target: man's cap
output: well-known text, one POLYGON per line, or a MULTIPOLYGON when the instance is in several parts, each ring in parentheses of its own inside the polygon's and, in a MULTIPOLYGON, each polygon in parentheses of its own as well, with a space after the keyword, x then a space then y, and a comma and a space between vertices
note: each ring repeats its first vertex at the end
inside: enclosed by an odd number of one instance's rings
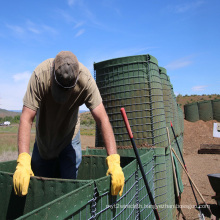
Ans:
POLYGON ((70 96, 72 89, 70 88, 74 88, 77 82, 79 75, 79 64, 77 58, 72 52, 68 51, 60 51, 62 52, 58 53, 54 60, 54 66, 52 76, 53 78, 51 86, 53 98, 55 99, 55 101, 61 104, 66 102, 70 96), (67 64, 69 65, 64 65, 67 64))
POLYGON ((77 57, 71 52, 69 51, 60 51, 55 58, 54 63, 54 75, 56 79, 56 80, 61 86, 62 87, 72 87, 74 84, 78 75, 79 71, 79 65, 77 57), (62 65, 64 65, 65 64, 70 64, 73 71, 66 73, 68 72, 59 71, 62 65))

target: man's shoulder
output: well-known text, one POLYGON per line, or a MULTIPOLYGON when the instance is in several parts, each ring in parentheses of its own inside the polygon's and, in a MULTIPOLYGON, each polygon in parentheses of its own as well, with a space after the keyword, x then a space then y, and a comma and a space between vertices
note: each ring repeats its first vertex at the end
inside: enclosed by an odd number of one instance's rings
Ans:
POLYGON ((83 65, 83 64, 79 62, 79 72, 84 74, 88 76, 91 76, 91 74, 88 68, 83 65))
POLYGON ((41 63, 35 68, 34 72, 37 77, 41 77, 39 76, 44 72, 48 72, 49 74, 52 67, 54 60, 54 58, 50 58, 46 60, 41 63))
POLYGON ((79 62, 79 72, 80 76, 79 79, 82 83, 83 81, 85 85, 86 84, 90 81, 91 78, 92 80, 92 76, 88 68, 83 65, 83 64, 79 62))

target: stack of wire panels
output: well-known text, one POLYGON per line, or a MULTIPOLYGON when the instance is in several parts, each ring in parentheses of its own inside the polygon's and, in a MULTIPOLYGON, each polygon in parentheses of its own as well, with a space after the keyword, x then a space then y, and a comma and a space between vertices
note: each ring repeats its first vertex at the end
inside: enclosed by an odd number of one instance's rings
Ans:
POLYGON ((173 122, 173 117, 172 100, 172 96, 170 82, 169 77, 168 77, 166 69, 162 67, 159 67, 160 75, 162 86, 163 94, 164 106, 166 122, 166 127, 170 128, 169 129, 169 134, 171 143, 172 142, 174 138, 171 128, 170 123, 170 121, 173 122))
MULTIPOLYGON (((94 64, 95 75, 96 81, 102 97, 103 103, 105 107, 115 134, 117 146, 130 146, 130 140, 125 127, 120 111, 121 108, 124 107, 137 145, 145 144, 166 147, 167 143, 166 124, 164 108, 162 87, 159 74, 158 61, 152 55, 141 55, 137 56, 132 56, 113 59, 97 63, 94 64)), ((102 147, 104 144, 100 133, 97 128, 96 133, 96 147, 102 147)))

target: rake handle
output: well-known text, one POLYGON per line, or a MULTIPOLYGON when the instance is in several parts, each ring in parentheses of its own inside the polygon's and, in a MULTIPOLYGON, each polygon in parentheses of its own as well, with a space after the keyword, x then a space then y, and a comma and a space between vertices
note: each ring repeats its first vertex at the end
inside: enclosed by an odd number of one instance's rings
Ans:
POLYGON ((151 204, 153 206, 153 210, 156 218, 158 220, 160 220, 159 214, 155 203, 147 180, 145 174, 141 161, 136 145, 134 140, 133 136, 128 119, 124 108, 120 108, 122 109, 120 110, 125 124, 127 130, 133 147, 137 160, 142 176, 148 193, 151 204))

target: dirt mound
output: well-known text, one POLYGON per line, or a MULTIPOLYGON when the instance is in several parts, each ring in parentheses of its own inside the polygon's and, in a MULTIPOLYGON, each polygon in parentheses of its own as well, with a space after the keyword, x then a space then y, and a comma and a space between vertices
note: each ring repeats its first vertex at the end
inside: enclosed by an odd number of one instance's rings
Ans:
MULTIPOLYGON (((190 175, 204 198, 207 204, 210 205, 212 211, 214 215, 220 217, 220 213, 215 200, 211 198, 216 194, 211 187, 207 175, 213 173, 220 173, 220 154, 198 154, 198 150, 200 149, 200 144, 220 144, 220 138, 213 138, 213 126, 214 120, 205 122, 200 120, 196 122, 189 122, 185 120, 184 123, 184 159, 188 170, 190 175)), ((184 186, 184 190, 182 196, 182 205, 195 206, 196 204, 188 179, 184 172, 182 178, 184 186)), ((186 208, 182 210, 188 219, 198 219, 198 212, 195 208, 189 209, 186 208)), ((197 197, 199 204, 203 204, 203 202, 197 193, 197 197)), ((207 216, 206 214, 206 219, 211 219, 207 216)))
POLYGON ((198 149, 200 149, 200 144, 220 144, 220 138, 214 138, 213 135, 213 123, 218 122, 214 120, 205 122, 203 121, 191 122, 184 120, 184 153, 187 155, 191 154, 196 154, 198 153, 198 149))

